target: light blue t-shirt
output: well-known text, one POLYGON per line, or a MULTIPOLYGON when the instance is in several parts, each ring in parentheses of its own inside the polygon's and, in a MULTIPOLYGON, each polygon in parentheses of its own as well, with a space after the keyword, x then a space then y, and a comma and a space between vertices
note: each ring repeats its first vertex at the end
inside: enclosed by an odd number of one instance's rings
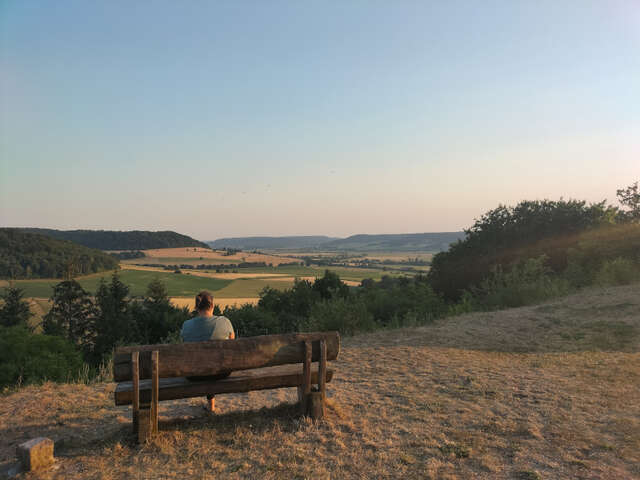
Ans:
POLYGON ((219 339, 229 339, 229 337, 234 331, 231 323, 229 319, 223 316, 214 316, 210 317, 195 317, 186 321, 183 325, 181 333, 184 342, 198 342, 219 339))

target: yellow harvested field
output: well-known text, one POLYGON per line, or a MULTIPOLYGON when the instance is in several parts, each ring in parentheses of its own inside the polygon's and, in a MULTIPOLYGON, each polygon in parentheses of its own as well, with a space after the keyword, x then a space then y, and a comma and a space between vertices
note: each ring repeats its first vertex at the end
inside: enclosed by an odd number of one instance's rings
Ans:
MULTIPOLYGON (((287 274, 267 273, 220 273, 186 269, 182 270, 183 274, 202 277, 211 278, 227 279, 231 280, 238 279, 264 278, 264 279, 287 276, 287 274)), ((124 269, 162 272, 167 273, 165 269, 158 267, 139 266, 137 265, 125 264, 121 266, 124 269)))
MULTIPOLYGON (((267 264, 279 265, 283 263, 299 262, 299 259, 284 256, 259 254, 241 251, 233 255, 223 255, 223 251, 215 251, 202 248, 192 247, 182 247, 180 248, 154 249, 143 251, 146 256, 154 258, 171 258, 202 259, 203 263, 219 261, 232 261, 236 263, 247 262, 264 262, 267 264)), ((144 259, 136 259, 137 262, 144 263, 144 259)))
POLYGON ((28 386, 3 395, 0 405, 0 470, 16 460, 15 445, 41 435, 56 441, 56 466, 24 477, 31 479, 212 479, 432 479, 455 480, 478 479, 562 479, 623 480, 640 478, 640 291, 639 285, 613 289, 591 290, 546 304, 503 311, 462 315, 417 328, 383 331, 343 339, 333 381, 328 384, 328 412, 324 421, 315 423, 297 413, 295 388, 216 396, 217 415, 205 414, 202 398, 160 402, 159 434, 147 446, 134 445, 131 432, 131 407, 114 407, 114 383, 28 386))
MULTIPOLYGON (((245 304, 249 304, 254 305, 258 303, 260 297, 232 298, 218 298, 214 296, 214 304, 218 306, 222 311, 228 306, 241 306, 245 304)), ((180 308, 188 307, 190 311, 195 309, 195 299, 191 297, 171 297, 171 303, 180 308)))

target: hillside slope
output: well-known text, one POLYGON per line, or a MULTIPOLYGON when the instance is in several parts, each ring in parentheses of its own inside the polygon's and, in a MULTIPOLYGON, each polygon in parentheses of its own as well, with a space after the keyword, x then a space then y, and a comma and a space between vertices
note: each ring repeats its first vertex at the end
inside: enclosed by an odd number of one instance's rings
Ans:
POLYGON ((246 250, 261 249, 284 250, 292 250, 313 249, 325 251, 348 251, 371 252, 387 251, 426 252, 438 252, 447 249, 450 244, 464 237, 464 232, 435 232, 433 233, 398 234, 387 234, 375 235, 359 234, 344 238, 335 238, 324 236, 257 237, 243 237, 218 239, 207 243, 213 248, 238 248, 246 250))
POLYGON ((88 247, 103 250, 139 250, 184 247, 200 247, 210 249, 208 245, 192 238, 172 231, 119 231, 97 230, 71 230, 65 231, 52 229, 30 228, 20 228, 24 232, 36 233, 59 239, 66 240, 88 247))
POLYGON ((101 251, 85 247, 71 242, 37 234, 24 232, 16 229, 0 228, 0 279, 60 278, 71 268, 74 274, 83 275, 116 268, 119 261, 101 251))
POLYGON ((244 250, 266 249, 275 250, 315 249, 326 243, 336 239, 328 236, 292 236, 274 237, 259 236, 255 237, 240 237, 224 238, 213 241, 207 242, 212 248, 236 248, 244 250))
POLYGON ((316 424, 296 416, 293 404, 295 389, 218 396, 219 415, 204 414, 202 398, 160 403, 160 434, 149 446, 137 447, 131 441, 130 408, 113 406, 114 383, 85 386, 45 384, 4 395, 0 407, 0 457, 6 465, 15 459, 15 444, 40 435, 55 439, 58 461, 54 468, 28 478, 55 479, 186 478, 277 479, 281 478, 534 479, 632 479, 640 475, 640 285, 587 291, 545 304, 497 312, 464 315, 417 328, 379 332, 344 339, 334 381, 328 385, 330 407, 326 421, 316 424))

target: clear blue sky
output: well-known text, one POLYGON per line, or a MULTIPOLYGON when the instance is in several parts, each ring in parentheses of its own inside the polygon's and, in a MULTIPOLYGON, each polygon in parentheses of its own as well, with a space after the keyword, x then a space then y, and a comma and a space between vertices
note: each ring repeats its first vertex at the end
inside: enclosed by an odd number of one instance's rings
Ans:
POLYGON ((499 203, 514 204, 522 199, 561 198, 615 201, 615 190, 640 179, 640 2, 636 1, 361 1, 310 2, 250 1, 0 1, 0 225, 76 228, 176 230, 206 240, 235 235, 394 233, 459 230, 499 203))

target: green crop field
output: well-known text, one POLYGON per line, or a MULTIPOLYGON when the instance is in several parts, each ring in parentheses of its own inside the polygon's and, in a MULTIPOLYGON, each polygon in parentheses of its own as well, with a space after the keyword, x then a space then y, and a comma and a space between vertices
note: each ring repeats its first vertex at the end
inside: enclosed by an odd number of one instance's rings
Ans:
MULTIPOLYGON (((145 295, 148 284, 155 278, 160 279, 166 286, 170 296, 189 296, 197 294, 201 290, 217 291, 230 284, 231 280, 200 277, 182 274, 133 270, 121 270, 120 275, 121 281, 130 287, 130 295, 135 296, 145 295)), ((42 280, 23 280, 15 281, 15 285, 25 290, 25 297, 34 297, 47 298, 51 296, 53 289, 52 287, 61 281, 60 279, 44 279, 42 280)), ((104 272, 75 279, 90 293, 95 293, 102 277, 108 282, 110 280, 112 272, 104 272)))
POLYGON ((231 284, 215 292, 215 298, 245 298, 258 297, 260 293, 266 286, 274 289, 281 290, 293 287, 293 280, 254 279, 239 279, 233 281, 231 284))

